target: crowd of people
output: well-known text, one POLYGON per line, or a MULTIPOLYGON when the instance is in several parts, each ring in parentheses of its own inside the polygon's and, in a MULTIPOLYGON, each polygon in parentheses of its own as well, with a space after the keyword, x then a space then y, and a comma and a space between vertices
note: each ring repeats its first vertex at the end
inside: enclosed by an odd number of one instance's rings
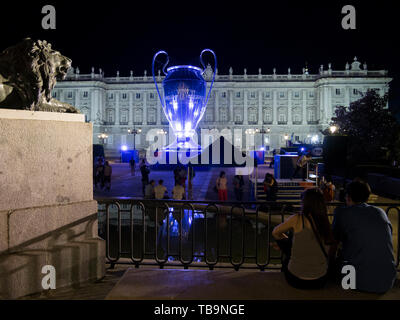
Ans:
POLYGON ((173 171, 175 184, 171 192, 171 196, 169 196, 167 188, 166 188, 162 179, 159 180, 157 186, 154 180, 149 180, 150 169, 146 163, 146 159, 142 159, 139 167, 141 174, 142 187, 143 195, 145 199, 159 199, 157 200, 166 199, 181 200, 192 199, 192 181, 195 175, 194 170, 191 166, 187 169, 182 165, 177 165, 173 171), (188 195, 186 195, 186 182, 188 179, 188 195))
MULTIPOLYGON (((330 279, 339 282, 343 279, 342 269, 345 266, 352 266, 356 273, 355 281, 357 290, 378 293, 384 293, 393 287, 397 274, 392 241, 392 226, 385 212, 380 208, 367 204, 371 191, 369 184, 359 179, 350 182, 337 192, 331 176, 327 175, 321 178, 317 187, 306 189, 303 193, 301 211, 291 216, 273 229, 272 235, 276 241, 275 248, 283 252, 282 270, 288 283, 295 288, 306 289, 322 289, 330 279), (346 204, 333 210, 333 206, 326 205, 336 199, 346 204), (328 214, 333 214, 333 223, 330 223, 328 214)), ((165 199, 184 200, 188 198, 186 184, 190 189, 195 173, 193 169, 178 165, 173 169, 174 185, 170 195, 162 179, 157 182, 149 179, 150 169, 143 158, 139 166, 141 177, 143 195, 145 199, 165 199)), ((112 170, 108 162, 103 158, 99 158, 95 161, 94 172, 94 185, 110 191, 112 170)), ((266 201, 277 201, 278 184, 272 173, 267 173, 263 183, 266 201)), ((221 171, 216 180, 214 189, 217 193, 220 201, 228 201, 228 179, 225 172, 221 171)), ((245 182, 241 173, 233 177, 233 190, 237 201, 242 201, 245 182)), ((297 172, 302 169, 309 156, 305 154, 303 160, 299 160, 297 172)), ((131 161, 131 174, 135 175, 136 163, 131 161)))
MULTIPOLYGON (((217 179, 216 180, 216 184, 214 187, 214 191, 219 194, 218 195, 218 200, 221 201, 227 201, 228 199, 228 180, 224 171, 221 171, 217 179)), ((244 188, 245 184, 243 176, 240 174, 236 174, 233 179, 233 188, 236 200, 238 201, 242 201, 243 199, 244 188)))
POLYGON ((94 185, 96 189, 99 187, 103 190, 110 191, 111 187, 112 168, 108 161, 107 161, 102 157, 98 157, 94 163, 93 173, 93 177, 94 185))

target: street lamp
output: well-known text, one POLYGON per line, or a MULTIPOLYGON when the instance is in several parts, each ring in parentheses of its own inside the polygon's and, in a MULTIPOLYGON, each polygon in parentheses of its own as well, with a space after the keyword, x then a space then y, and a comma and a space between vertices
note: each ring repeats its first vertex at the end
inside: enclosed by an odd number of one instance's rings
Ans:
POLYGON ((284 135, 285 142, 286 148, 288 145, 289 135, 287 134, 284 135))
POLYGON ((337 127, 335 125, 331 125, 329 129, 331 133, 332 134, 333 134, 337 131, 337 127))
POLYGON ((269 128, 265 129, 263 126, 261 129, 256 129, 257 132, 261 134, 262 134, 262 146, 263 150, 265 150, 265 146, 263 145, 265 145, 264 134, 266 134, 270 133, 271 129, 269 128))
MULTIPOLYGON (((162 135, 163 136, 168 134, 168 132, 166 130, 162 129, 158 130, 157 133, 158 135, 162 135)), ((168 141, 167 142, 168 144, 168 141)))
POLYGON ((98 139, 102 140, 101 141, 101 145, 102 143, 104 146, 105 142, 105 139, 109 138, 108 137, 108 135, 104 133, 102 133, 98 135, 98 139))
POLYGON ((128 129, 128 133, 131 134, 135 135, 134 136, 134 150, 136 150, 136 135, 141 133, 143 131, 139 128, 140 129, 136 129, 135 127, 132 129, 128 129))

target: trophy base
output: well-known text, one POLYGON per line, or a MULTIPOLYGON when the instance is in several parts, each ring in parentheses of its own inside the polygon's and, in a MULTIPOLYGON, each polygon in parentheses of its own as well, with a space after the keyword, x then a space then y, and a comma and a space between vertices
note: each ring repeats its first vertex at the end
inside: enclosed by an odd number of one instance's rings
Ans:
POLYGON ((191 139, 188 140, 183 142, 181 142, 175 141, 169 145, 163 148, 164 151, 185 152, 201 152, 202 150, 201 146, 195 142, 191 139))

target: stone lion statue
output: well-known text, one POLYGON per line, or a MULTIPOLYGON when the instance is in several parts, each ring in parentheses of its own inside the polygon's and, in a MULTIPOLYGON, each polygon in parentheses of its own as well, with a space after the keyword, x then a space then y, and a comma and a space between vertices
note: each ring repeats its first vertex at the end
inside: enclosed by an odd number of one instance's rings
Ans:
POLYGON ((19 109, 38 111, 65 112, 72 113, 79 113, 78 109, 66 103, 64 103, 52 98, 51 93, 57 81, 65 78, 68 70, 71 66, 71 60, 52 49, 50 44, 45 41, 34 41, 30 38, 26 38, 21 42, 14 46, 8 48, 0 54, 0 108, 19 109))

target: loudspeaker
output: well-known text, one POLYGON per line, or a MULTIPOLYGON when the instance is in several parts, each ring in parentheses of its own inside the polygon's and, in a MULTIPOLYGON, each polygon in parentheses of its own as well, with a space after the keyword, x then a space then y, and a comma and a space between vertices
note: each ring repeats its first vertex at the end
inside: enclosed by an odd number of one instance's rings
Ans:
POLYGON ((323 157, 325 165, 324 168, 327 173, 331 173, 337 169, 344 169, 346 166, 347 151, 348 137, 346 136, 325 136, 323 144, 323 157))

